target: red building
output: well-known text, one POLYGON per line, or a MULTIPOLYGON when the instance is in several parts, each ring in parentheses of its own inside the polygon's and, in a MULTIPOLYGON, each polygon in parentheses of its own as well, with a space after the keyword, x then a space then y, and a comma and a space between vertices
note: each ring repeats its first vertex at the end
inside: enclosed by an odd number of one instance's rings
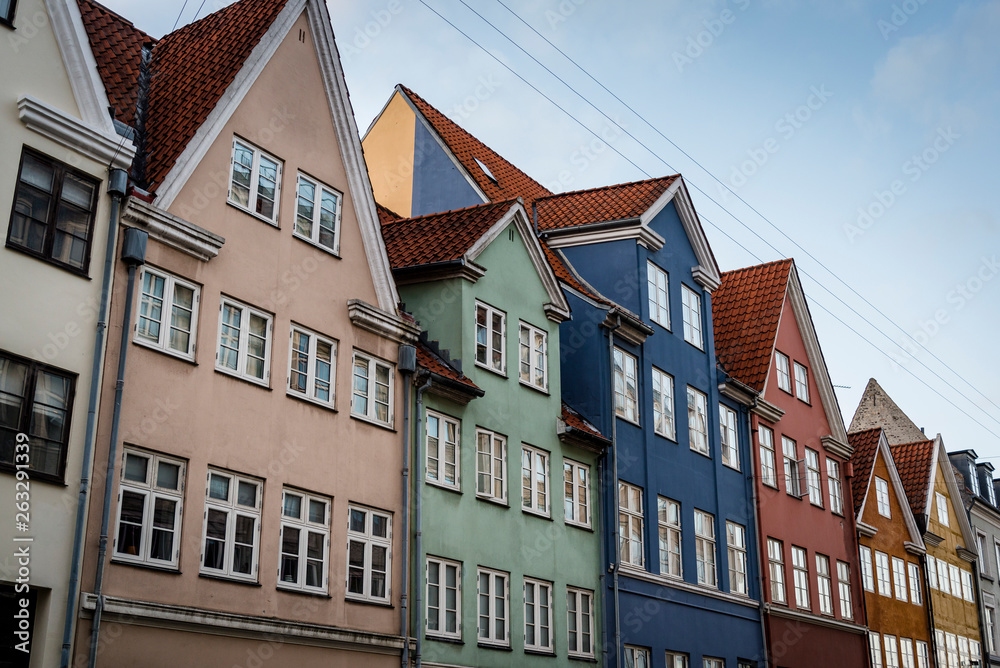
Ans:
POLYGON ((850 486, 852 450, 793 260, 785 260, 724 273, 720 288, 713 294, 713 315, 718 363, 728 375, 759 394, 751 414, 751 431, 754 435, 754 472, 764 596, 764 619, 769 665, 776 668, 834 668, 867 665, 868 658, 856 530, 850 486))

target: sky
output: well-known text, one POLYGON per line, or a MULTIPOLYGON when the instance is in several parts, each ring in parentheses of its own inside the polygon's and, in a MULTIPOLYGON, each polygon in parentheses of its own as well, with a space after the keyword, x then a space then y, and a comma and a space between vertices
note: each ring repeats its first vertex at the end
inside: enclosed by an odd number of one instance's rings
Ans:
MULTIPOLYGON (((722 271, 787 257, 794 257, 847 425, 871 376, 930 437, 940 432, 949 451, 971 448, 1000 468, 1000 391, 994 381, 1000 365, 1000 205, 997 160, 1000 146, 1000 1, 885 0, 634 0, 628 3, 605 0, 328 0, 332 21, 359 130, 362 136, 401 82, 549 189, 561 192, 682 173, 722 271)), ((154 37, 222 7, 227 2, 102 0, 154 37)))

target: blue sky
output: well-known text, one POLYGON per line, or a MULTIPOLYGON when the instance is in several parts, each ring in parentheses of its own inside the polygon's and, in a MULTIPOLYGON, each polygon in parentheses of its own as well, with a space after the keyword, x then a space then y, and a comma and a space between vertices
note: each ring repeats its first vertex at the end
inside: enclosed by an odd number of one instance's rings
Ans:
MULTIPOLYGON (((994 382, 1000 359, 995 341, 1000 322, 1000 206, 996 157, 1000 152, 1000 1, 730 0, 726 1, 488 0, 376 0, 361 3, 332 0, 330 9, 359 130, 363 133, 399 83, 404 83, 547 187, 560 192, 681 172, 685 177, 721 268, 727 270, 784 257, 795 257, 834 383, 848 423, 869 377, 874 377, 929 436, 941 432, 949 450, 972 448, 1000 466, 1000 394, 994 382), (654 126, 655 130, 561 55, 556 46, 654 126), (742 202, 658 133, 668 138, 747 202, 742 202), (562 83, 503 36, 513 40, 566 83, 562 83)), ((106 4, 155 36, 168 32, 184 3, 105 0, 106 4)), ((199 3, 189 0, 180 24, 190 21, 199 3)), ((225 4, 215 0, 204 5, 199 17, 225 4)))

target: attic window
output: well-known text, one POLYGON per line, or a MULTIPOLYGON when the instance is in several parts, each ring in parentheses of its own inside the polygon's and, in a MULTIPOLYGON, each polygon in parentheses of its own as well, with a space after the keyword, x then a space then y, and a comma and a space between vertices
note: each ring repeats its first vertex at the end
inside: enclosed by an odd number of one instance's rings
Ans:
POLYGON ((489 168, 480 160, 474 157, 475 162, 483 172, 490 180, 494 185, 498 185, 498 181, 489 168))

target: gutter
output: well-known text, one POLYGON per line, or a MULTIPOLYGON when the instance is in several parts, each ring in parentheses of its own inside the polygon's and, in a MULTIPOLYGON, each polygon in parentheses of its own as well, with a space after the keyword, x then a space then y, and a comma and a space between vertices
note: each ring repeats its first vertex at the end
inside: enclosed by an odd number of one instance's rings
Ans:
POLYGON ((765 626, 765 615, 766 611, 763 569, 762 547, 766 549, 766 539, 762 532, 759 509, 759 502, 753 464, 754 434, 752 423, 752 411, 757 405, 759 395, 754 395, 750 405, 746 411, 746 416, 750 448, 749 461, 751 472, 748 478, 752 493, 754 522, 758 540, 758 547, 756 556, 758 577, 759 597, 760 628, 762 643, 763 668, 768 668, 769 664, 767 637, 765 626))
MULTIPOLYGON (((608 336, 610 381, 609 385, 611 393, 611 417, 612 423, 611 436, 612 458, 612 472, 613 478, 611 487, 615 506, 618 502, 618 462, 616 433, 617 435, 617 418, 614 408, 614 333, 621 325, 621 317, 617 316, 614 325, 610 327, 608 336)), ((613 574, 613 585, 615 628, 615 666, 620 668, 622 664, 621 627, 620 618, 620 597, 619 580, 621 549, 620 523, 614 520, 613 524, 615 541, 614 548, 614 559, 610 567, 613 574)))
POLYGON ((399 368, 404 377, 403 388, 403 454, 402 485, 404 509, 402 515, 402 549, 404 561, 402 572, 400 614, 400 630, 403 640, 403 646, 401 654, 401 668, 408 668, 409 664, 408 594, 410 561, 409 548, 409 528, 408 524, 410 509, 409 501, 410 473, 410 441, 411 433, 409 427, 409 403, 411 388, 411 378, 416 368, 416 348, 412 345, 402 345, 399 349, 399 368))

